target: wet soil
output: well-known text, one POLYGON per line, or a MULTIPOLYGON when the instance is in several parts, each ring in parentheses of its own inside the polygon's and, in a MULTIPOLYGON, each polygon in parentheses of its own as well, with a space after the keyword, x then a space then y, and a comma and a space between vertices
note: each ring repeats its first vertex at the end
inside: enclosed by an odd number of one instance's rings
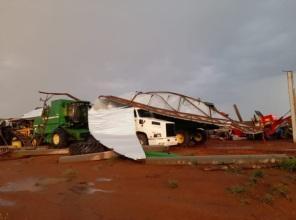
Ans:
MULTIPOLYGON (((0 219, 72 219, 173 219, 228 219, 296 219, 296 174, 277 169, 262 169, 263 176, 254 180, 254 170, 205 171, 198 166, 181 166, 149 165, 121 159, 114 159, 102 161, 67 164, 58 164, 58 156, 44 156, 13 160, 0 161, 0 219)), ((243 141, 229 142, 215 140, 208 142, 204 147, 190 148, 175 148, 171 151, 181 154, 189 155, 254 153, 290 149, 296 149, 292 143, 284 141, 278 141, 270 143, 243 141)))

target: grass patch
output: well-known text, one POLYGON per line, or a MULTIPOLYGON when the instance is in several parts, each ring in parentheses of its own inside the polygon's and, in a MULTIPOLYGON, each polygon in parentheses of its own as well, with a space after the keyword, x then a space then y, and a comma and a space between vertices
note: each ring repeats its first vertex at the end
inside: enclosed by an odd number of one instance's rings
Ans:
POLYGON ((262 201, 262 202, 269 205, 273 204, 273 199, 274 201, 273 195, 269 193, 267 193, 263 196, 262 201))
POLYGON ((281 183, 278 184, 274 185, 273 185, 270 190, 270 193, 273 195, 282 197, 287 198, 288 198, 289 191, 287 186, 281 183))
POLYGON ((179 186, 178 181, 176 180, 168 180, 167 184, 169 188, 174 189, 178 188, 179 186))
POLYGON ((265 174, 264 173, 262 170, 254 170, 256 171, 252 172, 251 176, 255 178, 263 178, 265 174))
POLYGON ((247 192, 247 188, 244 186, 238 185, 234 185, 236 186, 229 187, 228 186, 227 191, 233 194, 238 195, 243 194, 247 192))
POLYGON ((234 174, 238 175, 243 174, 243 169, 239 167, 228 167, 230 168, 225 171, 232 174, 234 174))
POLYGON ((290 172, 295 172, 296 170, 296 158, 294 157, 295 158, 291 158, 283 160, 279 165, 280 167, 281 168, 290 172))
POLYGON ((62 174, 62 176, 66 178, 68 181, 72 181, 73 179, 77 177, 78 173, 79 172, 73 169, 66 169, 62 174))
POLYGON ((251 183, 252 184, 257 184, 260 178, 261 180, 264 176, 265 175, 263 171, 261 170, 256 170, 252 172, 250 176, 249 180, 251 183))
POLYGON ((296 181, 296 175, 290 175, 286 176, 286 178, 287 179, 292 182, 295 183, 296 181))

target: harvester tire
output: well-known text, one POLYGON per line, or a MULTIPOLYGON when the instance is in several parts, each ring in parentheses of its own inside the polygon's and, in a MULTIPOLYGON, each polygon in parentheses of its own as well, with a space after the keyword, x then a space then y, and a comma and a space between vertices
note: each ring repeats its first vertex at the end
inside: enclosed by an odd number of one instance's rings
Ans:
POLYGON ((68 143, 68 136, 66 132, 62 129, 58 128, 60 129, 58 129, 52 134, 52 138, 51 143, 53 147, 58 148, 63 148, 67 147, 68 143))

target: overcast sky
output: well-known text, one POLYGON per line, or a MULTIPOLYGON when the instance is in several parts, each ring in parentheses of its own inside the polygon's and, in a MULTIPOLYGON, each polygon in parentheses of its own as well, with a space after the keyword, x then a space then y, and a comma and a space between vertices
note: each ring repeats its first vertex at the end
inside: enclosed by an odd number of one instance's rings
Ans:
POLYGON ((248 119, 256 109, 280 115, 289 110, 286 77, 282 70, 296 70, 296 55, 295 0, 128 0, 0 0, 0 117, 18 116, 36 107, 39 103, 38 90, 69 92, 76 96, 92 101, 99 95, 108 94, 116 95, 132 91, 166 90, 179 92, 213 102, 224 112, 233 112, 232 106, 235 102, 239 106, 244 117, 248 119))

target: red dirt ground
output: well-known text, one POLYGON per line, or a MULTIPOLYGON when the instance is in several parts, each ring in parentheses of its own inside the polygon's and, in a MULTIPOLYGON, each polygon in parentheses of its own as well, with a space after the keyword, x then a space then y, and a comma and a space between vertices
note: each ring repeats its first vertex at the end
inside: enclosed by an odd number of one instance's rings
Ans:
POLYGON ((171 152, 184 155, 212 155, 217 154, 215 155, 224 154, 253 154, 280 153, 294 155, 296 154, 296 144, 293 144, 292 141, 288 140, 261 141, 255 141, 245 140, 235 141, 223 140, 225 141, 217 140, 210 140, 205 144, 200 146, 192 147, 186 147, 182 148, 176 147, 171 148, 170 151, 171 152))
MULTIPOLYGON (((67 164, 57 164, 58 156, 46 156, 40 157, 1 161, 0 166, 1 171, 0 180, 0 219, 72 219, 183 219, 223 219, 227 220, 236 219, 296 219, 296 174, 289 173, 278 169, 263 169, 264 178, 258 178, 257 183, 252 182, 252 174, 254 170, 240 170, 207 172, 202 170, 197 166, 174 166, 146 165, 127 160, 117 159, 103 161, 67 164), (40 187, 40 191, 32 191, 4 192, 9 182, 19 183, 32 178, 46 178, 33 184, 32 188, 40 187), (102 192, 87 193, 88 186, 92 188, 107 190, 102 192), (1 200, 11 202, 2 204, 1 200)), ((255 147, 255 151, 285 149, 296 149, 294 145, 288 142, 279 141, 266 143, 245 141, 233 142, 210 141, 206 146, 197 148, 172 149, 175 152, 193 155, 231 153, 250 153, 250 147, 255 147), (240 146, 247 149, 237 150, 240 146)))

